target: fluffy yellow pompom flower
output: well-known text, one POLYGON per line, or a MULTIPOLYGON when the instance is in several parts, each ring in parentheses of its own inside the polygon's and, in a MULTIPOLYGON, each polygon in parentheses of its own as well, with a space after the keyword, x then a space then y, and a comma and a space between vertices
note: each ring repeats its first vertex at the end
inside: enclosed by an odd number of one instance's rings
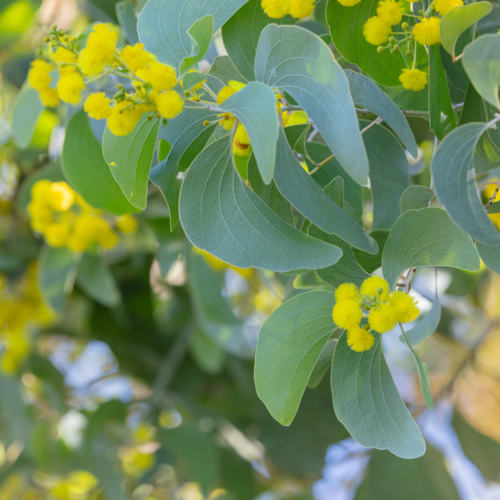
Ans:
POLYGON ((81 94, 85 88, 85 84, 82 76, 77 72, 73 72, 73 73, 63 76, 59 80, 57 87, 57 91, 59 96, 61 100, 65 102, 73 105, 78 104, 81 100, 81 94))
POLYGON ((137 219, 133 216, 129 214, 124 214, 126 215, 120 216, 117 220, 117 227, 119 231, 125 234, 134 233, 138 230, 138 224, 137 219))
POLYGON ((264 11, 270 18, 279 19, 283 17, 289 13, 290 9, 290 5, 291 1, 289 0, 262 0, 261 5, 264 11))
POLYGON ((158 62, 152 62, 147 66, 137 70, 136 74, 140 78, 151 84, 154 90, 158 92, 172 90, 177 83, 177 79, 175 71, 171 66, 158 62))
POLYGON ((219 92, 217 98, 217 104, 221 104, 231 96, 234 95, 237 91, 233 87, 229 86, 224 86, 219 92))
POLYGON ((365 351, 370 350, 374 343, 374 337, 363 328, 357 327, 347 331, 347 343, 353 351, 357 352, 361 352, 365 351))
POLYGON ((101 23, 94 26, 93 30, 90 34, 85 48, 98 53, 104 58, 108 59, 112 57, 116 48, 117 37, 117 33, 111 26, 101 23))
POLYGON ((109 98, 107 98, 103 92, 98 92, 90 95, 86 100, 84 104, 84 110, 88 113, 89 117, 97 120, 106 119, 111 115, 112 111, 111 102, 109 98))
POLYGON ((59 97, 56 89, 48 87, 40 91, 39 92, 39 96, 41 101, 44 106, 49 108, 57 106, 59 102, 59 97))
POLYGON ((346 7, 351 7, 357 5, 362 0, 337 0, 339 4, 340 4, 346 7))
POLYGON ((368 43, 375 45, 380 45, 388 41, 392 31, 391 25, 377 16, 373 16, 367 20, 363 27, 363 34, 368 43))
POLYGON ((463 4, 463 0, 434 0, 435 8, 437 12, 443 16, 447 14, 449 11, 455 7, 464 5, 463 4))
POLYGON ((103 72, 108 60, 100 54, 92 51, 86 48, 81 51, 79 57, 78 62, 78 66, 82 73, 88 76, 96 76, 103 72))
POLYGON ((47 195, 47 200, 53 210, 60 211, 66 211, 74 204, 75 200, 75 193, 69 186, 66 182, 58 182, 56 183, 51 183, 50 189, 47 195))
POLYGON ((427 73, 422 71, 418 69, 411 69, 405 68, 399 78, 399 80, 402 84, 402 85, 406 90, 419 91, 425 88, 427 84, 427 73))
POLYGON ((380 294, 380 298, 383 302, 389 295, 389 286, 386 280, 377 276, 373 276, 366 279, 362 284, 360 291, 361 291, 361 295, 365 295, 371 298, 371 297, 379 295, 380 289, 382 290, 380 294))
POLYGON ((413 27, 412 34, 417 42, 423 45, 433 45, 441 43, 440 34, 440 24, 441 20, 437 17, 432 17, 428 19, 424 18, 417 24, 413 27))
POLYGON ((392 26, 399 24, 401 21, 403 16, 404 10, 402 3, 396 0, 383 0, 379 2, 377 9, 377 16, 384 22, 392 26))
POLYGON ((30 86, 37 90, 41 91, 49 87, 51 80, 50 73, 54 68, 54 66, 41 59, 35 59, 31 64, 31 68, 28 73, 28 79, 30 86))
POLYGON ((70 233, 69 225, 64 223, 53 223, 47 227, 44 235, 47 243, 51 246, 55 248, 62 248, 67 244, 70 233))
POLYGON ((413 321, 417 318, 419 314, 419 310, 416 306, 415 299, 408 294, 402 291, 396 291, 388 298, 388 302, 393 308, 395 312, 397 322, 402 323, 409 323, 413 321))
POLYGON ((333 321, 341 328, 348 329, 353 329, 358 327, 363 315, 362 309, 356 301, 344 301, 339 303, 334 306, 332 315, 333 321))
POLYGON ((142 116, 142 110, 139 106, 135 106, 129 101, 122 101, 117 103, 116 103, 112 110, 112 112, 107 121, 107 126, 112 133, 117 136, 125 136, 132 132, 142 116))
POLYGON ((135 72, 148 66, 148 64, 156 61, 156 57, 144 49, 144 44, 138 43, 133 46, 128 45, 123 49, 121 53, 121 57, 132 71, 135 72))
POLYGON ((337 303, 349 300, 352 301, 356 301, 356 302, 360 300, 360 295, 358 287, 352 283, 343 283, 336 289, 335 294, 335 298, 337 303))
POLYGON ((77 63, 77 59, 74 53, 68 50, 63 47, 59 47, 53 54, 54 59, 58 62, 60 75, 63 76, 75 72, 75 66, 71 65, 77 63), (68 67, 66 64, 70 64, 68 67), (61 63, 66 63, 62 65, 61 63))
POLYGON ((393 307, 388 303, 383 303, 370 311, 368 319, 369 324, 372 329, 379 333, 384 333, 389 331, 393 329, 396 325, 397 321, 396 317, 396 313, 393 307))
POLYGON ((184 104, 182 97, 175 91, 172 90, 158 94, 155 100, 157 107, 158 111, 163 118, 169 119, 173 119, 182 112, 184 104))
POLYGON ((289 13, 295 18, 299 19, 304 18, 310 16, 314 12, 315 6, 315 0, 290 0, 290 4, 289 13))
POLYGON ((250 140, 244 126, 240 123, 237 128, 234 138, 233 143, 233 150, 236 155, 241 156, 250 156, 252 149, 250 144, 250 140))

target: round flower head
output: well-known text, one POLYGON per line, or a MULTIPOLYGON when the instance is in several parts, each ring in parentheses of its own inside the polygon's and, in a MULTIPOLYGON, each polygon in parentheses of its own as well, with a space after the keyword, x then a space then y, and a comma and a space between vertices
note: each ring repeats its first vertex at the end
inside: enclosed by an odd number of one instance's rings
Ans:
POLYGON ((384 22, 392 26, 399 24, 401 21, 403 16, 404 10, 402 3, 396 0, 383 0, 379 2, 377 9, 377 16, 384 22))
POLYGON ((160 94, 156 98, 156 103, 158 111, 163 118, 169 119, 173 119, 182 112, 184 104, 182 97, 175 91, 168 91, 160 94))
POLYGON ((262 0, 261 5, 265 13, 271 18, 280 19, 286 15, 290 12, 290 8, 291 0, 262 0))
POLYGON ((138 43, 133 46, 128 45, 122 50, 121 57, 133 72, 135 72, 140 69, 147 67, 149 63, 156 61, 156 57, 152 54, 144 50, 144 44, 138 43))
POLYGON ((376 308, 371 310, 369 314, 368 320, 370 327, 374 330, 379 333, 384 333, 389 331, 393 329, 396 325, 397 321, 396 317, 396 313, 394 309, 389 303, 383 303, 376 308))
POLYGON ((28 73, 28 80, 31 86, 35 89, 40 91, 45 89, 49 87, 51 80, 50 73, 54 68, 54 66, 41 59, 35 59, 31 64, 31 68, 28 73))
POLYGON ((57 87, 57 91, 60 98, 63 101, 70 104, 78 104, 81 100, 81 93, 85 88, 85 84, 82 76, 77 72, 73 72, 73 73, 63 76, 59 80, 57 87))
POLYGON ((133 216, 129 214, 124 214, 126 215, 120 216, 117 220, 117 227, 119 231, 125 234, 134 233, 138 231, 138 226, 137 219, 133 216))
POLYGON ((419 310, 416 306, 415 299, 408 294, 402 291, 395 291, 388 299, 388 301, 391 305, 395 311, 396 317, 397 322, 402 323, 408 323, 413 321, 417 318, 419 314, 419 310))
POLYGON ((344 329, 351 329, 356 328, 359 324, 362 318, 363 314, 362 309, 356 301, 345 301, 335 305, 333 309, 332 317, 337 326, 344 329))
POLYGON ((353 351, 357 352, 361 352, 369 350, 373 346, 374 342, 374 337, 369 333, 365 329, 358 326, 358 327, 351 329, 347 331, 347 343, 353 351))
POLYGON ((54 59, 58 62, 60 75, 63 76, 74 72, 76 67, 72 65, 77 63, 77 59, 74 53, 67 49, 63 47, 59 47, 53 54, 54 59), (65 63, 70 64, 68 67, 64 64, 61 67, 61 63, 65 63))
POLYGON ((357 5, 362 0, 337 0, 340 5, 347 7, 351 7, 357 5))
POLYGON ((164 91, 172 90, 177 83, 177 79, 175 71, 171 66, 158 62, 151 62, 149 65, 137 70, 136 74, 140 78, 151 84, 154 90, 159 92, 164 91))
POLYGON ((235 94, 237 90, 230 86, 224 86, 219 92, 217 98, 217 104, 221 104, 231 96, 235 94))
POLYGON ((352 283, 343 283, 336 289, 335 294, 335 298, 337 303, 348 300, 354 301, 358 302, 361 299, 358 287, 352 283))
POLYGON ((64 182, 59 182, 51 184, 47 199, 48 203, 49 203, 53 210, 60 211, 65 211, 70 209, 73 204, 75 200, 75 192, 64 182))
POLYGON ((39 92, 39 96, 41 101, 44 106, 49 108, 57 106, 59 102, 59 97, 56 89, 48 87, 39 92))
POLYGON ((45 235, 45 239, 49 245, 55 248, 59 248, 64 247, 67 243, 69 236, 70 232, 68 224, 60 223, 53 223, 46 228, 45 235))
POLYGON ((86 49, 91 51, 97 54, 101 57, 107 60, 112 57, 116 48, 117 34, 113 28, 106 24, 101 23, 96 25, 95 25, 87 40, 86 49))
POLYGON ((238 126, 234 136, 233 145, 233 151, 235 155, 242 156, 250 156, 252 149, 250 144, 250 140, 244 126, 240 123, 238 126))
POLYGON ((383 290, 380 294, 380 300, 385 300, 389 294, 389 286, 386 280, 377 276, 373 276, 366 279, 362 284, 360 291, 362 296, 367 296, 370 298, 374 296, 378 296, 381 288, 383 290))
POLYGON ((464 5, 463 4, 463 0, 434 0, 435 8, 436 11, 443 16, 447 14, 449 11, 455 7, 464 5))
POLYGON ((413 28, 412 33, 417 42, 423 45, 433 45, 441 43, 440 34, 440 24, 441 20, 437 17, 432 17, 428 19, 424 18, 417 24, 413 28))
POLYGON ((78 61, 78 67, 82 72, 85 76, 96 76, 103 72, 105 67, 107 63, 107 58, 102 57, 100 54, 93 52, 89 49, 83 49, 80 53, 78 61))
POLYGON ((388 41, 392 31, 390 24, 383 20, 378 16, 374 16, 367 20, 363 27, 363 34, 368 43, 375 45, 380 45, 388 41))
POLYGON ((84 110, 88 113, 89 117, 95 119, 99 120, 108 118, 112 114, 111 102, 109 98, 107 98, 103 92, 98 92, 90 95, 86 100, 84 104, 84 110))
POLYGON ((412 69, 404 68, 402 73, 399 78, 399 80, 402 84, 402 85, 406 90, 419 91, 425 88, 427 84, 427 73, 422 71, 418 69, 412 69))
POLYGON ((129 101, 122 101, 117 103, 116 103, 112 110, 112 112, 107 121, 107 126, 112 133, 117 136, 125 136, 132 132, 142 116, 142 110, 139 106, 135 106, 129 101))
POLYGON ((299 19, 304 18, 310 16, 314 12, 315 6, 315 0, 290 0, 290 8, 289 12, 292 17, 299 19))

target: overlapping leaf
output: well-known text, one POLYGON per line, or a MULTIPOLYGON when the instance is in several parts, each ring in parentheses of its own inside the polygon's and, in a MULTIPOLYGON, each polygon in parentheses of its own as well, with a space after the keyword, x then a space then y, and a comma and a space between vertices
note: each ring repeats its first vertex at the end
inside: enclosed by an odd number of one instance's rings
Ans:
POLYGON ((196 21, 189 29, 187 34, 191 37, 192 51, 190 56, 186 57, 181 61, 178 74, 183 75, 191 68, 202 60, 208 51, 212 40, 214 25, 214 17, 211 15, 207 15, 196 21))
POLYGON ((417 345, 435 332, 439 324, 441 316, 441 304, 437 292, 432 306, 423 319, 416 324, 413 328, 406 332, 406 337, 411 345, 417 345))
POLYGON ((403 193, 400 200, 400 209, 402 214, 410 210, 418 210, 424 208, 428 206, 431 199, 435 196, 434 191, 423 186, 414 185, 407 188, 403 193))
POLYGON ((17 145, 22 149, 28 148, 33 136, 37 122, 44 108, 39 98, 38 91, 31 87, 29 82, 25 82, 16 98, 13 107, 11 121, 11 133, 17 145))

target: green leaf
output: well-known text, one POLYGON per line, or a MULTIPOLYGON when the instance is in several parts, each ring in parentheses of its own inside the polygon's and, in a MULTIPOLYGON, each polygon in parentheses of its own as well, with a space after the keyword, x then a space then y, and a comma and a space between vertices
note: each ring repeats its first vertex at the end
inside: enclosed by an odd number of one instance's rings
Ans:
POLYGON ((381 267, 381 264, 383 252, 387 239, 389 235, 389 231, 383 230, 377 230, 370 233, 370 235, 377 243, 379 247, 378 253, 374 255, 369 254, 353 248, 353 253, 355 258, 358 263, 366 272, 370 274, 377 269, 381 267))
MULTIPOLYGON (((433 334, 437 330, 441 316, 441 306, 439 298, 436 290, 434 302, 431 308, 422 320, 418 323, 413 328, 406 332, 406 337, 411 345, 416 345, 433 334)), ((401 337, 399 339, 403 341, 401 337)))
POLYGON ((414 185, 407 188, 403 193, 400 200, 400 210, 402 214, 410 210, 418 210, 424 208, 428 206, 430 201, 435 195, 434 191, 423 186, 418 185, 414 185))
POLYGON ((445 71, 441 59, 440 49, 439 45, 431 45, 429 49, 429 114, 430 128, 435 134, 440 141, 457 126, 456 120, 451 101, 445 71))
POLYGON ((488 211, 488 214, 493 214, 500 213, 500 201, 498 201, 492 203, 488 211))
POLYGON ((229 56, 217 56, 215 59, 209 72, 209 74, 219 79, 227 85, 231 80, 244 83, 247 81, 237 70, 229 56))
POLYGON ((125 136, 114 136, 106 126, 103 139, 103 151, 104 157, 110 168, 113 176, 120 186, 126 197, 134 207, 144 211, 147 205, 147 194, 149 175, 161 120, 148 120, 144 114, 132 133, 125 136))
POLYGON ((463 66, 476 90, 484 99, 500 110, 499 86, 500 80, 500 34, 488 34, 480 37, 466 47, 463 58, 463 66))
POLYGON ((39 257, 38 278, 38 284, 44 301, 55 311, 59 313, 64 312, 67 296, 72 292, 77 273, 81 255, 72 252, 64 248, 58 249, 46 246, 42 250, 39 257))
POLYGON ((483 1, 451 9, 442 19, 440 25, 440 32, 441 42, 446 51, 455 57, 455 45, 460 35, 470 27, 491 12, 492 6, 490 2, 483 1))
POLYGON ((328 340, 323 349, 310 376, 307 387, 313 389, 317 388, 321 382, 329 368, 331 367, 332 359, 336 344, 336 340, 332 339, 328 340))
POLYGON ((127 39, 131 45, 135 45, 139 42, 139 38, 137 28, 137 24, 136 9, 133 3, 127 0, 123 0, 116 3, 116 12, 119 23, 127 38, 127 39))
POLYGON ((440 145, 432 161, 432 170, 435 183, 436 193, 442 206, 446 209, 455 223, 464 231, 472 236, 476 240, 488 245, 500 245, 500 234, 485 212, 482 202, 477 191, 477 186, 475 180, 474 157, 476 147, 481 136, 488 128, 488 124, 480 123, 469 123, 458 128, 448 135, 440 145))
POLYGON ((206 81, 207 77, 206 75, 198 72, 191 72, 186 74, 185 74, 182 80, 182 85, 183 89, 188 90, 189 90, 201 83, 205 81, 206 81))
POLYGON ((301 294, 287 301, 274 312, 267 320, 260 331, 256 352, 255 379, 257 394, 264 403, 273 417, 283 425, 289 426, 294 418, 312 372, 328 339, 336 328, 332 318, 332 312, 335 301, 334 293, 322 291, 313 291, 301 294))
POLYGON ((381 335, 376 336, 374 345, 370 350, 358 353, 350 349, 347 343, 347 336, 344 332, 337 343, 332 363, 331 379, 334 409, 338 419, 342 422, 355 440, 363 446, 385 449, 402 458, 416 458, 425 454, 425 442, 415 422, 408 411, 397 390, 383 354, 381 335))
MULTIPOLYGON (((409 185, 409 166, 405 152, 396 137, 387 129, 379 125, 375 125, 365 132, 363 136, 370 164, 370 177, 373 199, 373 228, 389 230, 400 215, 399 201, 404 191, 409 185)), ((368 121, 360 120, 361 127, 368 125, 368 121)))
POLYGON ((470 271, 477 271, 480 267, 480 260, 476 249, 470 238, 456 227, 445 211, 441 208, 429 207, 417 211, 409 210, 400 217, 393 227, 385 245, 382 260, 382 266, 384 277, 388 282, 391 290, 395 289, 396 283, 403 272, 412 267, 429 266, 438 266, 453 267, 470 271))
POLYGON ((383 119, 386 124, 390 126, 413 157, 416 158, 418 154, 418 149, 414 135, 405 117, 401 111, 391 98, 386 95, 372 80, 359 73, 356 73, 350 70, 346 70, 345 72, 349 82, 351 96, 355 105, 368 110, 383 119))
POLYGON ((191 42, 188 31, 195 22, 208 15, 213 15, 214 19, 213 32, 218 31, 237 11, 248 0, 212 0, 201 3, 197 0, 149 0, 142 10, 138 23, 138 30, 141 42, 145 44, 145 48, 156 55, 159 60, 177 68, 183 59, 191 55, 191 42))
POLYGON ((22 87, 14 102, 11 119, 11 133, 17 146, 22 149, 26 149, 29 145, 32 139, 38 120, 44 109, 39 97, 38 91, 32 88, 27 80, 22 87))
POLYGON ((78 274, 76 280, 78 285, 86 294, 97 302, 107 307, 116 307, 121 301, 121 296, 113 275, 108 267, 100 256, 84 253, 82 257, 78 270, 78 274))
POLYGON ((281 127, 278 145, 276 161, 275 181, 279 190, 288 201, 311 222, 329 234, 333 233, 357 248, 373 254, 377 253, 378 247, 373 239, 335 203, 330 199, 301 166, 287 142, 284 131, 281 127))
POLYGON ((208 146, 195 160, 188 171, 182 187, 180 201, 180 218, 187 236, 194 245, 215 255, 224 261, 241 268, 258 267, 281 272, 299 268, 314 269, 325 267, 334 263, 340 258, 341 253, 339 249, 309 237, 291 227, 275 215, 245 184, 233 167, 230 138, 223 138, 208 146))
POLYGON ((127 199, 112 174, 109 167, 104 159, 102 149, 93 134, 84 110, 80 110, 71 119, 67 127, 61 159, 63 172, 67 180, 71 185, 91 206, 106 210, 116 215, 138 211, 127 199))
MULTIPOLYGON (((346 60, 356 65, 378 83, 387 86, 400 86, 399 77, 403 69, 407 66, 400 50, 392 55, 388 49, 379 55, 377 47, 368 43, 363 36, 363 26, 370 17, 375 16, 378 3, 377 0, 366 0, 353 7, 344 7, 335 0, 329 0, 327 7, 327 22, 330 27, 334 45, 346 60)), ((399 32, 403 30, 398 26, 393 27, 393 31, 399 32)))
POLYGON ((196 21, 189 29, 188 32, 192 45, 192 51, 190 56, 183 59, 180 64, 179 73, 182 77, 191 68, 202 60, 208 51, 211 43, 214 30, 214 19, 213 15, 207 15, 196 21))
POLYGON ((298 124, 285 127, 284 131, 285 131, 286 138, 292 149, 295 150, 301 154, 305 156, 306 148, 306 142, 308 134, 309 134, 310 126, 309 124, 298 124))
POLYGON ((434 407, 431 388, 430 383, 430 377, 428 365, 426 363, 422 363, 412 347, 412 346, 401 326, 402 335, 401 336, 405 344, 409 349, 413 357, 418 374, 421 392, 426 406, 431 409, 434 407))
MULTIPOLYGON (((500 274, 500 246, 491 246, 485 245, 478 241, 477 240, 476 247, 480 256, 486 266, 498 274, 500 274)), ((488 213, 492 213, 491 211, 488 213)))
POLYGON ((271 19, 265 14, 261 4, 261 0, 250 0, 241 7, 222 28, 222 35, 225 49, 234 65, 247 81, 255 81, 254 65, 258 42, 261 33, 266 26, 272 23, 280 25, 293 25, 298 21, 289 15, 279 19, 271 19))
POLYGON ((259 82, 251 82, 242 89, 218 106, 224 111, 235 114, 244 126, 250 140, 260 173, 265 183, 269 184, 273 177, 276 155, 276 149, 279 133, 278 118, 276 104, 276 96, 270 87, 259 82))
POLYGON ((308 114, 318 128, 327 144, 347 173, 357 182, 362 185, 367 185, 369 168, 366 152, 359 132, 357 116, 349 91, 349 83, 342 69, 334 59, 331 50, 319 37, 301 27, 268 25, 263 31, 259 41, 255 64, 256 78, 272 87, 288 92, 308 114))
POLYGON ((190 348, 190 353, 199 368, 211 375, 216 375, 220 373, 224 367, 226 356, 223 350, 210 337, 199 331, 197 331, 191 341, 190 348))
POLYGON ((168 123, 167 127, 161 130, 159 136, 170 144, 171 148, 166 159, 151 169, 150 175, 151 181, 161 189, 169 207, 171 231, 175 228, 179 219, 179 196, 182 182, 178 177, 178 172, 184 172, 190 165, 196 156, 201 152, 217 125, 215 124, 205 127, 204 122, 213 120, 218 116, 216 112, 204 110, 186 110, 168 123))

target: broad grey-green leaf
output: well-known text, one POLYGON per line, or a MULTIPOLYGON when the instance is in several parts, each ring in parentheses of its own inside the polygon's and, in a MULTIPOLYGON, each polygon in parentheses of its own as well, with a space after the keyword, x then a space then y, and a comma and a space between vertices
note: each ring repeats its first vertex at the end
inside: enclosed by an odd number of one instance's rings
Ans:
POLYGON ((238 10, 234 16, 222 27, 222 35, 225 48, 234 65, 247 81, 255 81, 254 65, 257 48, 260 35, 263 29, 268 25, 272 23, 280 25, 291 25, 297 22, 292 16, 288 15, 280 19, 272 19, 265 14, 261 4, 261 0, 250 0, 238 10))
POLYGON ((205 110, 186 110, 167 124, 158 136, 170 144, 171 148, 167 158, 151 169, 150 174, 151 181, 161 189, 169 208, 171 229, 173 230, 179 221, 179 197, 182 181, 177 178, 179 172, 185 171, 203 148, 218 124, 213 124, 206 128, 203 122, 215 120, 217 112, 205 110))
POLYGON ((209 145, 195 160, 188 171, 183 183, 180 200, 180 219, 187 236, 194 245, 211 253, 224 261, 241 268, 257 267, 281 272, 299 268, 314 269, 325 267, 334 263, 341 257, 340 249, 311 238, 296 230, 280 219, 249 189, 233 167, 230 138, 223 138, 209 145))
POLYGON ((408 411, 395 385, 383 354, 381 335, 376 336, 374 346, 369 350, 358 354, 347 345, 347 336, 345 332, 338 340, 333 359, 331 377, 334 409, 338 419, 342 422, 355 440, 363 446, 385 449, 402 458, 417 458, 425 453, 425 442, 415 422, 408 411))
POLYGON ((401 215, 409 210, 418 210, 424 208, 428 206, 430 201, 435 195, 434 190, 418 185, 414 185, 409 187, 404 191, 402 195, 399 203, 400 207, 401 215))
POLYGON ((311 291, 294 297, 283 304, 267 319, 260 331, 257 345, 255 367, 255 380, 257 393, 275 419, 283 425, 290 425, 294 418, 312 372, 327 341, 336 328, 332 318, 332 312, 336 297, 332 292, 320 291, 311 291))
POLYGON ((500 274, 500 246, 491 246, 485 245, 477 241, 476 246, 480 256, 486 266, 498 274, 500 274))
MULTIPOLYGON (((399 201, 404 191, 409 185, 409 165, 405 152, 396 137, 388 130, 381 126, 377 125, 372 127, 363 134, 364 141, 368 154, 370 166, 370 177, 373 199, 373 229, 382 229, 389 230, 400 215, 399 201)), ((366 126, 369 122, 361 120, 361 126, 366 126)))
POLYGON ((418 154, 418 149, 414 135, 405 117, 401 111, 391 98, 386 95, 371 79, 359 73, 356 73, 350 70, 346 70, 345 72, 349 82, 351 96, 355 105, 368 110, 375 114, 384 120, 386 124, 390 126, 413 157, 416 158, 418 154))
POLYGON ((382 256, 385 245, 390 232, 386 230, 376 230, 370 233, 370 235, 377 243, 379 247, 378 253, 374 255, 369 254, 353 248, 353 253, 356 260, 360 266, 362 268, 368 273, 370 274, 377 269, 381 267, 382 256))
POLYGON ((207 53, 211 43, 214 30, 214 19, 213 15, 207 15, 194 22, 192 26, 188 29, 188 34, 191 40, 192 46, 192 51, 190 56, 183 59, 180 64, 179 73, 182 76, 192 67, 201 61, 207 53))
POLYGON ((11 134, 19 148, 24 149, 28 147, 31 141, 39 118, 44 109, 39 97, 38 91, 31 87, 27 80, 22 87, 14 102, 11 119, 11 134))
POLYGON ((411 345, 416 345, 433 334, 437 330, 441 316, 441 306, 438 294, 436 293, 435 298, 432 306, 423 319, 419 322, 413 328, 406 332, 406 337, 411 345))
POLYGON ((336 340, 332 339, 328 340, 323 349, 310 376, 307 386, 308 388, 315 389, 320 383, 324 377, 326 373, 331 366, 331 362, 335 348, 336 344, 336 340))
POLYGON ((457 228, 448 215, 442 208, 430 207, 419 210, 409 210, 400 217, 393 227, 386 243, 382 258, 382 266, 384 277, 388 282, 391 290, 394 290, 398 279, 403 272, 412 267, 429 266, 438 266, 453 267, 470 271, 477 271, 480 267, 480 260, 476 249, 470 237, 457 228))
POLYGON ((38 276, 38 285, 44 300, 53 310, 59 313, 64 312, 67 296, 72 292, 77 273, 81 255, 72 252, 64 248, 58 249, 46 246, 42 250, 39 257, 38 276))
POLYGON ((62 168, 64 175, 71 186, 93 207, 103 209, 117 215, 138 211, 128 200, 114 178, 103 156, 102 147, 97 141, 91 129, 85 112, 81 110, 72 117, 67 126, 61 159, 62 168))
POLYGON ((209 71, 209 75, 216 77, 226 84, 227 84, 232 80, 239 82, 245 83, 247 81, 238 71, 235 67, 229 56, 217 56, 214 61, 209 71))
POLYGON ((191 55, 191 42, 188 32, 189 28, 198 20, 208 15, 214 15, 214 31, 218 31, 247 0, 212 0, 201 3, 197 0, 149 0, 141 12, 138 23, 138 31, 141 42, 145 44, 145 48, 156 55, 160 61, 167 63, 177 68, 183 59, 191 55))
POLYGON ((349 91, 348 81, 342 69, 334 59, 331 50, 321 39, 309 31, 299 27, 269 25, 263 31, 259 41, 255 63, 255 72, 256 78, 272 87, 288 92, 308 114, 318 128, 323 138, 347 173, 361 185, 368 185, 368 159, 359 131, 356 113, 349 91))
POLYGON ((104 157, 110 168, 113 176, 120 186, 126 197, 134 207, 144 211, 147 205, 147 194, 149 175, 161 120, 148 120, 144 114, 132 132, 125 136, 116 136, 106 127, 103 139, 103 151, 104 157))
POLYGON ((429 369, 427 364, 421 362, 419 357, 415 352, 405 333, 401 326, 402 333, 401 338, 402 336, 403 341, 410 351, 414 360, 418 375, 419 379, 420 387, 424 402, 428 408, 433 409, 434 406, 433 401, 431 388, 430 383, 430 378, 429 369))
POLYGON ((464 68, 477 91, 484 99, 500 110, 499 86, 500 82, 500 34, 488 34, 480 37, 466 47, 462 61, 464 68))
POLYGON ((295 156, 286 139, 284 131, 281 127, 277 150, 275 180, 277 187, 286 199, 311 222, 327 233, 333 233, 357 248, 373 254, 377 253, 378 247, 375 241, 352 219, 335 203, 331 200, 302 167, 295 156))
POLYGON ((131 45, 134 45, 139 42, 139 38, 137 30, 137 25, 136 8, 132 2, 127 0, 123 0, 116 3, 116 12, 118 20, 122 29, 123 29, 128 40, 131 45))
POLYGON ((115 307, 121 302, 121 295, 114 278, 109 268, 100 256, 88 253, 84 253, 82 257, 78 270, 78 274, 76 280, 79 287, 90 297, 99 303, 107 307, 115 307))
POLYGON ((488 214, 493 214, 500 213, 500 201, 498 201, 492 203, 488 210, 488 214))
POLYGON ((477 190, 475 179, 474 156, 477 144, 483 133, 488 129, 488 125, 483 123, 468 123, 451 132, 440 145, 432 161, 432 171, 435 183, 436 193, 442 206, 446 209, 457 226, 478 241, 488 245, 500 245, 500 234, 486 214, 477 190))
POLYGON ((278 118, 276 104, 276 96, 270 87, 259 82, 251 82, 242 89, 218 106, 224 111, 235 114, 244 126, 252 145, 253 151, 262 177, 265 183, 269 184, 273 177, 276 155, 276 149, 279 133, 278 118))
POLYGON ((440 32, 441 42, 446 51, 455 57, 455 45, 460 35, 468 28, 491 12, 492 6, 490 2, 483 1, 451 9, 442 19, 440 25, 440 32))
POLYGON ((182 85, 183 89, 188 90, 192 89, 194 87, 203 82, 207 79, 206 75, 203 74, 198 72, 190 72, 185 75, 184 76, 182 80, 182 85))

